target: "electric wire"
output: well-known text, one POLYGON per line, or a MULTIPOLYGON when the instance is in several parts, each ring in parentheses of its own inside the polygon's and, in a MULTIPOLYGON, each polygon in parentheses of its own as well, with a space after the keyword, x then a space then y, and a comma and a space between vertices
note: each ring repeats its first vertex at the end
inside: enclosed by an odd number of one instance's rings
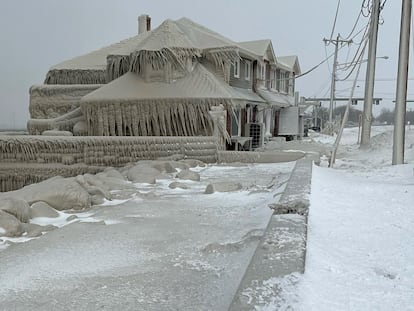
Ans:
POLYGON ((370 23, 369 22, 370 20, 356 33, 355 34, 351 39, 352 40, 354 45, 360 45, 363 41, 364 37, 366 36, 366 32, 368 31, 370 23), (360 41, 355 41, 355 38, 359 35, 360 35, 363 30, 364 32, 360 41))
MULTIPOLYGON (((346 38, 354 43, 357 47, 351 62, 348 63, 344 66, 335 69, 346 73, 349 69, 349 72, 345 78, 349 78, 354 72, 358 62, 362 61, 363 56, 363 52, 367 43, 367 39, 369 35, 371 19, 372 19, 372 14, 369 13, 367 14, 364 13, 364 9, 369 9, 368 11, 370 12, 370 8, 371 2, 368 0, 363 0, 362 2, 360 11, 352 27, 351 31, 346 38), (360 21, 361 16, 369 17, 368 22, 359 30, 355 34, 355 31, 360 21), (357 42, 353 41, 363 32, 361 39, 357 42)), ((346 60, 348 61, 351 49, 348 49, 346 60)), ((325 53, 327 56, 326 46, 325 44, 325 53)), ((345 79, 336 79, 339 81, 343 81, 345 79)), ((329 71, 332 76, 332 73, 329 66, 329 71)))
MULTIPOLYGON (((342 67, 340 66, 337 67, 337 70, 344 72, 345 72, 354 67, 358 62, 362 60, 362 53, 363 55, 361 48, 363 46, 361 41, 361 45, 359 45, 357 50, 351 62, 344 64, 342 64, 342 67)), ((364 39, 366 43, 367 37, 364 38, 364 39)))
MULTIPOLYGON (((351 62, 353 66, 349 75, 347 75, 347 79, 351 76, 357 65, 357 59, 361 61, 361 56, 362 54, 360 50, 362 47, 364 41, 365 41, 364 46, 365 48, 367 37, 368 37, 369 21, 367 24, 354 34, 353 34, 358 24, 361 15, 368 17, 370 15, 363 15, 363 8, 368 8, 370 1, 368 0, 363 0, 360 12, 356 20, 348 37, 353 36, 351 40, 357 37, 360 33, 364 31, 361 41, 357 43, 358 47, 351 62)), ((299 75, 295 76, 295 78, 299 78, 304 76, 308 74, 318 68, 324 63, 327 62, 328 67, 328 71, 332 74, 329 64, 329 60, 335 53, 328 55, 326 47, 328 45, 325 41, 325 59, 305 72, 299 75)), ((335 16, 334 22, 331 33, 331 39, 326 41, 328 42, 332 39, 336 24, 339 13, 340 0, 338 0, 337 8, 335 16)), ((342 49, 346 45, 341 45, 338 49, 338 51, 342 49)), ((351 68, 351 65, 347 68, 347 69, 351 68)), ((345 79, 341 79, 342 82, 345 79)))
MULTIPOLYGON (((344 129, 347 121, 348 120, 349 112, 357 83, 357 82, 361 67, 361 63, 359 63, 357 67, 358 67, 355 78, 354 79, 348 102, 346 108, 339 131, 336 138, 333 150, 332 150, 330 162, 330 167, 332 167, 335 162, 335 160, 337 152, 342 135, 344 129)), ((366 44, 364 44, 363 52, 362 54, 366 53, 365 52, 366 44)))
POLYGON ((364 0, 361 7, 361 12, 364 17, 368 17, 371 13, 372 9, 372 1, 370 0, 364 0))
POLYGON ((369 41, 367 37, 364 44, 363 47, 363 48, 358 59, 354 64, 354 65, 349 72, 346 77, 341 79, 337 79, 337 81, 343 81, 349 78, 353 73, 358 64, 361 65, 362 63, 362 59, 365 53, 365 49, 369 41))
POLYGON ((338 0, 336 11, 336 12, 333 25, 330 37, 330 40, 332 40, 333 36, 336 26, 336 24, 338 16, 340 4, 341 0, 338 0))
MULTIPOLYGON (((345 81, 351 76, 355 69, 356 63, 361 62, 364 54, 363 52, 368 42, 368 39, 372 30, 370 26, 373 17, 371 13, 370 14, 369 20, 368 22, 365 29, 364 35, 362 36, 361 43, 358 48, 354 58, 349 64, 350 65, 340 68, 339 69, 343 71, 346 71, 351 68, 350 72, 349 72, 345 78, 339 79, 337 80, 340 81, 345 81), (359 51, 361 48, 363 40, 364 42, 365 40, 364 47, 359 53, 359 51)), ((372 1, 363 0, 361 12, 364 7, 366 8, 370 7, 369 8, 370 13, 372 10, 372 1)), ((380 11, 384 7, 387 0, 386 0, 381 4, 380 2, 380 11)))
MULTIPOLYGON (((351 62, 350 62, 346 65, 342 67, 339 67, 338 69, 345 72, 351 68, 354 68, 350 70, 352 70, 352 72, 357 64, 357 62, 362 60, 363 52, 364 51, 360 49, 363 47, 363 41, 366 46, 369 35, 370 23, 370 21, 365 25, 365 30, 357 49, 351 62)), ((341 81, 343 80, 342 78, 341 81)))
MULTIPOLYGON (((299 75, 295 76, 295 78, 299 78, 308 74, 316 69, 329 60, 335 53, 332 53, 319 63, 311 68, 305 72, 299 75)), ((344 47, 345 46, 340 46, 342 47, 339 47, 338 51, 344 47)))
POLYGON ((351 31, 347 37, 345 38, 346 40, 350 39, 358 24, 362 14, 362 13, 361 9, 354 24, 351 31))

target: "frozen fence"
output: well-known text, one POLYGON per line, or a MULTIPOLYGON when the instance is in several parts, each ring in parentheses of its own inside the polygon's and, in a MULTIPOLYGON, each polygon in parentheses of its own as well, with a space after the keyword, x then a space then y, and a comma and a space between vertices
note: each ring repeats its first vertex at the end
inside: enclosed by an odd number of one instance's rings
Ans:
POLYGON ((57 175, 72 176, 82 173, 88 172, 92 173, 98 171, 100 167, 120 167, 132 162, 141 160, 173 157, 195 159, 208 163, 217 162, 217 151, 218 145, 217 138, 212 136, 188 137, 131 137, 57 136, 26 136, 0 136, 0 177, 1 191, 7 191, 57 175))

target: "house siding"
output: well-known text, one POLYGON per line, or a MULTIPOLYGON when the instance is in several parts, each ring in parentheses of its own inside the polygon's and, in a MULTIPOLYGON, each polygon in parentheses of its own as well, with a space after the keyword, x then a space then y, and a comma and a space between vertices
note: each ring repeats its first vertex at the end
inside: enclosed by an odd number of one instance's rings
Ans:
MULTIPOLYGON (((226 81, 225 73, 224 73, 223 69, 216 66, 211 62, 205 58, 201 58, 200 62, 205 68, 211 72, 217 77, 221 78, 222 80, 226 81)), ((231 71, 230 75, 232 73, 231 71)))
POLYGON ((234 74, 234 65, 231 66, 230 73, 230 85, 236 87, 247 89, 252 89, 253 81, 252 76, 253 78, 253 62, 250 62, 250 76, 249 80, 246 80, 245 77, 246 72, 245 71, 245 66, 247 60, 242 58, 240 61, 240 71, 239 78, 235 77, 234 74))

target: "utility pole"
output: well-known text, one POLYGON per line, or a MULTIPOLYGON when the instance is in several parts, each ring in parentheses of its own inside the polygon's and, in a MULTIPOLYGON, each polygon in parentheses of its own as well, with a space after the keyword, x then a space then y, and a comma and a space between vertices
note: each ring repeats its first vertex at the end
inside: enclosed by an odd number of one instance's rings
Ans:
POLYGON ((372 117, 372 110, 374 90, 375 76, 376 54, 377 47, 378 29, 380 9, 380 0, 373 0, 372 5, 371 21, 370 25, 369 38, 368 61, 366 74, 365 91, 365 96, 362 121, 361 143, 361 147, 365 147, 369 146, 370 142, 371 129, 372 117))
POLYGON ((323 41, 327 44, 331 43, 335 45, 334 59, 332 72, 331 83, 330 99, 329 112, 329 125, 331 128, 331 130, 333 130, 332 125, 333 127, 333 109, 335 96, 336 78, 336 73, 337 61, 339 45, 345 43, 349 44, 352 43, 352 40, 346 40, 340 39, 340 34, 338 34, 336 39, 328 39, 324 38, 323 41))
POLYGON ((407 88, 408 74, 409 56, 410 34, 410 26, 411 16, 412 0, 402 0, 401 26, 400 31, 399 57, 396 95, 395 116, 393 142, 393 150, 392 165, 404 164, 405 127, 405 121, 407 97, 407 88))

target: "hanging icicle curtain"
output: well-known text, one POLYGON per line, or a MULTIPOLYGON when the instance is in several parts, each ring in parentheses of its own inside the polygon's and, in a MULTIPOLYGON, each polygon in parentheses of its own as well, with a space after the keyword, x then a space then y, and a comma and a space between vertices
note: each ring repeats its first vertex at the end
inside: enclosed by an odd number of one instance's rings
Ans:
POLYGON ((81 109, 86 119, 89 136, 201 136, 208 136, 212 135, 213 129, 213 122, 209 114, 210 108, 216 105, 222 104, 226 106, 231 106, 230 101, 217 99, 199 98, 201 99, 188 99, 154 99, 97 101, 89 102, 86 101, 81 103, 81 109))
POLYGON ((150 64, 154 70, 159 70, 164 68, 167 64, 171 64, 172 68, 175 68, 179 70, 186 70, 187 60, 190 59, 201 56, 201 52, 197 49, 191 48, 163 48, 160 50, 154 51, 146 50, 142 50, 135 52, 131 54, 131 62, 130 71, 139 73, 143 67, 143 64, 150 64))
POLYGON ((170 65, 173 70, 186 71, 187 69, 187 62, 192 59, 201 55, 199 49, 169 48, 164 48, 158 51, 152 51, 142 50, 135 52, 130 55, 109 55, 107 59, 107 81, 109 82, 118 78, 129 71, 137 73, 142 73, 146 64, 149 64, 153 70, 160 70, 165 68, 165 66, 170 65))
POLYGON ((204 51, 206 58, 214 63, 217 67, 221 67, 225 65, 223 64, 229 63, 233 63, 236 61, 241 59, 237 47, 224 47, 222 48, 217 48, 207 49, 204 51))
POLYGON ((107 60, 107 81, 109 82, 118 78, 129 71, 130 67, 130 59, 129 55, 108 55, 107 60))
POLYGON ((64 85, 71 84, 103 84, 107 83, 107 75, 105 70, 97 70, 59 69, 53 69, 48 71, 44 83, 47 84, 60 84, 64 85))

